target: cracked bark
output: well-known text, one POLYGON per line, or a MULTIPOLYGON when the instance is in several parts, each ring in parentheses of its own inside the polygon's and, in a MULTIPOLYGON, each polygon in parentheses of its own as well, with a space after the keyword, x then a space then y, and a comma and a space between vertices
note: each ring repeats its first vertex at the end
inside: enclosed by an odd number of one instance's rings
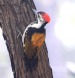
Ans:
POLYGON ((17 37, 21 32, 22 34, 24 30, 29 23, 35 20, 35 16, 32 10, 32 8, 35 9, 37 8, 35 6, 33 0, 0 0, 0 27, 2 28, 3 32, 4 39, 6 40, 6 43, 8 50, 11 62, 12 69, 14 77, 15 78, 53 78, 52 71, 51 67, 49 66, 49 62, 47 49, 45 43, 44 44, 41 49, 41 51, 38 58, 39 58, 38 66, 37 69, 32 72, 28 71, 28 72, 25 71, 25 67, 24 54, 22 44, 21 36, 20 35, 17 39, 17 37), (20 33, 18 32, 21 31, 20 33))

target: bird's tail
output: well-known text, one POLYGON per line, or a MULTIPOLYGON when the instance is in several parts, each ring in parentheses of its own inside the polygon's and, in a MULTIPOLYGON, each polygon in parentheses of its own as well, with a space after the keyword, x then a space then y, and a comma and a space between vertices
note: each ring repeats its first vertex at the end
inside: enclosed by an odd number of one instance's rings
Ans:
POLYGON ((25 61, 26 71, 30 70, 31 72, 36 69, 36 68, 38 64, 38 55, 35 59, 35 57, 32 57, 30 60, 25 54, 25 61))

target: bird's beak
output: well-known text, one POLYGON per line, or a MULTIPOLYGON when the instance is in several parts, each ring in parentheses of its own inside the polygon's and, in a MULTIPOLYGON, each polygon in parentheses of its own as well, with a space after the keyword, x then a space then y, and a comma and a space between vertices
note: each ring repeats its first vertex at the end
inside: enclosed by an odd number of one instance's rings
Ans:
POLYGON ((35 16, 35 19, 38 23, 38 16, 37 12, 38 14, 37 10, 33 9, 31 10, 34 12, 35 16))
POLYGON ((33 9, 31 10, 33 11, 36 16, 37 14, 37 10, 33 9))

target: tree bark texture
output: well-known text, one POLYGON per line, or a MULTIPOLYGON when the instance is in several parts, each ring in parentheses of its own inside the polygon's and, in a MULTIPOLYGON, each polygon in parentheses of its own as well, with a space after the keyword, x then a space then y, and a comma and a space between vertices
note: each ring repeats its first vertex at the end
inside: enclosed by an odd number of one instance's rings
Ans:
POLYGON ((49 67, 49 62, 47 49, 45 43, 44 44, 41 49, 41 51, 38 58, 39 59, 37 69, 32 72, 28 71, 28 72, 25 71, 26 67, 25 66, 24 53, 23 49, 21 36, 18 35, 21 33, 23 34, 23 32, 27 25, 31 22, 35 20, 35 16, 32 9, 36 9, 34 4, 33 0, 0 0, 0 25, 3 31, 3 35, 5 40, 6 40, 6 43, 8 50, 11 62, 12 69, 14 77, 15 78, 53 78, 52 74, 52 70, 50 66, 49 67))

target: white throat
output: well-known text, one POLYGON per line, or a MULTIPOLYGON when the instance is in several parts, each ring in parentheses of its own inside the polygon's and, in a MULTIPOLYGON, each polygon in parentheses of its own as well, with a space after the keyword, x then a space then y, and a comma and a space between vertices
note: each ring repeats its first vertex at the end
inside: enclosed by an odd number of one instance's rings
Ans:
POLYGON ((38 23, 36 23, 30 26, 36 28, 40 28, 42 26, 43 22, 41 22, 38 18, 38 23))

